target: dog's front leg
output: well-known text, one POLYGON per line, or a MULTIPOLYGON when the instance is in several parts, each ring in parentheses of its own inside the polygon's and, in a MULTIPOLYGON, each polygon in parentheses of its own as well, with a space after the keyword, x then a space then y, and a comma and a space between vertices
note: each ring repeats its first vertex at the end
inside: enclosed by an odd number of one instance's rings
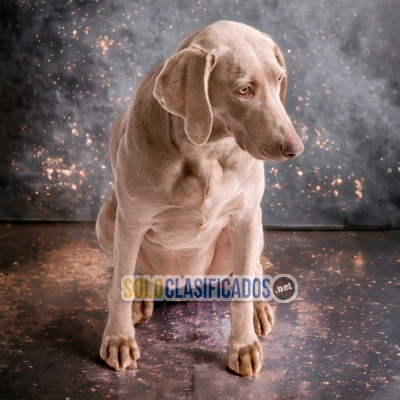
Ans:
POLYGON ((133 226, 127 222, 129 218, 124 218, 119 208, 116 217, 114 244, 114 268, 112 282, 108 297, 109 307, 109 313, 100 351, 100 356, 104 360, 112 367, 119 371, 123 371, 129 366, 136 363, 140 356, 140 352, 135 339, 135 334, 131 316, 132 310, 132 302, 122 300, 121 295, 121 279, 126 275, 133 275, 138 252, 141 244, 144 232, 137 225, 133 226))
MULTIPOLYGON (((274 313, 267 301, 263 300, 253 300, 254 310, 253 319, 254 325, 254 329, 257 336, 268 336, 271 331, 274 327, 274 313)), ((255 276, 262 280, 264 273, 264 269, 272 265, 265 257, 261 256, 259 261, 256 263, 256 267, 255 276)), ((264 237, 262 234, 261 239, 261 245, 263 248, 264 241, 264 237)))
MULTIPOLYGON (((229 339, 228 352, 228 366, 238 374, 249 377, 256 376, 262 367, 263 361, 262 349, 254 330, 253 323, 253 301, 233 301, 231 303, 231 334, 229 339)), ((233 217, 230 224, 233 268, 233 275, 246 275, 253 278, 255 273, 255 267, 261 252, 259 239, 262 231, 261 214, 261 209, 253 214, 241 219, 233 217)))

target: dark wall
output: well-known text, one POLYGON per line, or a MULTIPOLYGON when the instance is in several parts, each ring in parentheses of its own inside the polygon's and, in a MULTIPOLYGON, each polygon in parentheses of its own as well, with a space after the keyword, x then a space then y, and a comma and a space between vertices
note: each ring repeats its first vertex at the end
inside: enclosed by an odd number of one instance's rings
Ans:
POLYGON ((112 122, 128 102, 137 83, 154 66, 169 56, 180 41, 192 31, 220 19, 226 19, 244 22, 272 35, 285 54, 289 78, 287 109, 305 143, 305 151, 299 159, 283 164, 266 164, 266 192, 263 200, 264 224, 268 226, 383 226, 400 227, 400 98, 399 94, 400 72, 400 3, 396 0, 329 1, 227 0, 149 0, 143 1, 113 0, 28 1, 2 0, 0 7, 0 105, 0 219, 94 220, 103 199, 108 195, 112 179, 107 152, 107 140, 112 122))

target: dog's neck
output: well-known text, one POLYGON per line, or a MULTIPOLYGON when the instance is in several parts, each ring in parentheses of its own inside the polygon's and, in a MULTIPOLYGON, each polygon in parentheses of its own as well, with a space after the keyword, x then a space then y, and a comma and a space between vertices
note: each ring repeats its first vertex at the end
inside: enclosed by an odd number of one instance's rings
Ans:
POLYGON ((217 141, 227 137, 233 137, 233 135, 227 131, 226 127, 223 121, 219 118, 215 116, 214 115, 212 130, 210 136, 208 140, 208 143, 216 142, 217 141))
POLYGON ((170 114, 170 118, 172 119, 171 142, 178 151, 180 156, 184 159, 197 163, 201 163, 213 160, 217 161, 220 165, 228 165, 238 157, 251 157, 250 155, 239 148, 232 134, 227 131, 224 123, 218 117, 214 118, 212 130, 209 138, 205 144, 201 145, 195 145, 188 138, 184 129, 184 119, 170 114))

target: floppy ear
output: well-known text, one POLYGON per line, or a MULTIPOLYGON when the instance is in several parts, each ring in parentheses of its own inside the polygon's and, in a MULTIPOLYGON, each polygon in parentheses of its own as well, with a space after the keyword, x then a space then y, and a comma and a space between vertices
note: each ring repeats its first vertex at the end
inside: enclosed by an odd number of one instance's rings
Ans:
MULTIPOLYGON (((283 55, 281 51, 276 43, 274 43, 274 53, 277 60, 279 64, 282 68, 286 70, 286 68, 283 55)), ((280 89, 280 99, 284 107, 285 105, 286 94, 287 82, 287 78, 286 76, 282 79, 280 89)))
POLYGON ((208 93, 208 84, 210 73, 214 64, 214 55, 211 53, 207 55, 201 50, 194 48, 187 48, 174 55, 166 61, 162 70, 156 79, 153 95, 159 102, 164 109, 173 114, 183 117, 185 120, 185 132, 192 143, 199 145, 204 144, 208 139, 211 132, 213 121, 213 116, 208 93))

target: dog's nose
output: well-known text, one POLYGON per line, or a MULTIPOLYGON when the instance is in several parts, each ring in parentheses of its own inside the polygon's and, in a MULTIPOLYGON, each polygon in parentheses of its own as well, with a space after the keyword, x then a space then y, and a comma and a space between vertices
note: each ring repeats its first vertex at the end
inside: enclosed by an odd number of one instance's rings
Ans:
POLYGON ((304 148, 304 147, 303 143, 299 140, 300 141, 293 142, 289 142, 281 145, 281 151, 284 156, 289 158, 293 158, 298 156, 303 152, 304 148))

